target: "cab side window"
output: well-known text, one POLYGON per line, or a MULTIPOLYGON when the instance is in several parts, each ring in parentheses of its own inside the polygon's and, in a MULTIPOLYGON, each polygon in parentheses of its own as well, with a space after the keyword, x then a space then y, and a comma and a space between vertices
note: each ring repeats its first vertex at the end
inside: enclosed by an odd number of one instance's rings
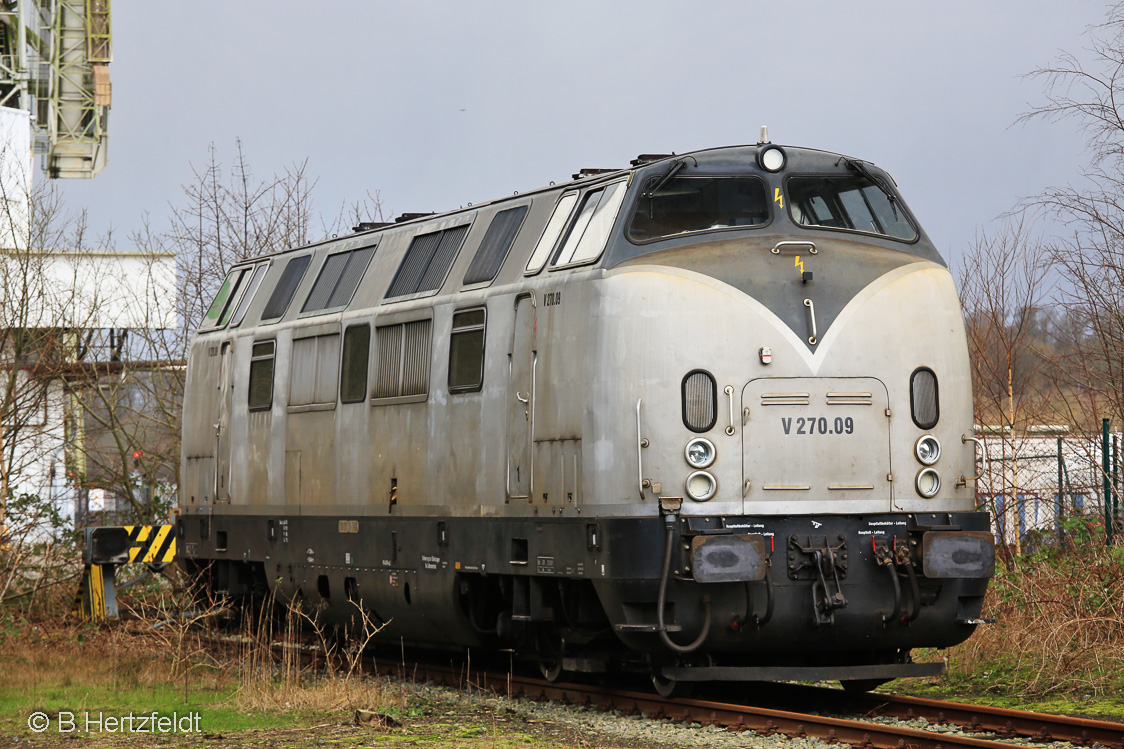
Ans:
POLYGON ((486 312, 486 308, 478 308, 454 313, 450 343, 448 387, 450 393, 479 391, 482 386, 484 370, 484 353, 486 312))
POLYGON ((249 378, 248 407, 251 411, 271 409, 272 404, 275 354, 276 344, 274 340, 255 343, 252 347, 249 378))

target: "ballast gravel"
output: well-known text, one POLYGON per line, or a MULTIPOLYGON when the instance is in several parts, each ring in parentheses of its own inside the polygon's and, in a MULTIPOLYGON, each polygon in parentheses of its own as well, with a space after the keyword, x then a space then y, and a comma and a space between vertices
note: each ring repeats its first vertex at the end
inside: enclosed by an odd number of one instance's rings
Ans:
MULTIPOLYGON (((467 707, 496 715, 507 715, 524 724, 530 732, 555 736, 568 741, 595 746, 608 744, 627 747, 721 749, 743 747, 759 749, 826 749, 835 746, 816 738, 791 738, 783 734, 763 735, 748 730, 739 732, 697 723, 688 724, 667 719, 659 720, 588 707, 521 699, 510 699, 476 690, 468 691, 433 685, 414 685, 417 694, 424 699, 467 707)), ((923 719, 901 720, 883 717, 869 720, 877 723, 945 733, 966 733, 952 725, 930 725, 923 719)), ((1065 742, 1037 743, 1027 739, 1005 739, 1009 744, 1048 749, 1073 749, 1065 742)), ((979 738, 998 739, 988 734, 974 734, 979 738)), ((855 719, 855 716, 840 715, 835 717, 855 719)))

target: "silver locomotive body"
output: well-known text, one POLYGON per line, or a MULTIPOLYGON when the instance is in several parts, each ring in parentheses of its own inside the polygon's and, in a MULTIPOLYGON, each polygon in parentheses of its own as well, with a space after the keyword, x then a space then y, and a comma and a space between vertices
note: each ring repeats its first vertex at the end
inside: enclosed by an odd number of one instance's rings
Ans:
POLYGON ((516 647, 554 676, 564 669, 640 668, 663 680, 786 678, 880 679, 932 672, 933 665, 909 663, 910 648, 955 645, 974 631, 994 561, 988 517, 974 510, 971 386, 963 323, 951 274, 883 172, 867 163, 817 151, 760 144, 670 157, 448 214, 424 217, 246 263, 229 276, 191 348, 185 402, 180 534, 186 566, 232 597, 276 595, 320 608, 323 621, 351 622, 359 606, 383 626, 379 637, 434 645, 516 647))

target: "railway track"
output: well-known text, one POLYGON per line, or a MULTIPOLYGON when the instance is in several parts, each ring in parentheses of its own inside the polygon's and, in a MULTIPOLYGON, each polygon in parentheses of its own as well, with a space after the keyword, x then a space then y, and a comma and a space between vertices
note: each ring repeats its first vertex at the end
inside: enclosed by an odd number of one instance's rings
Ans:
MULTIPOLYGON (((469 686, 512 698, 550 701, 659 719, 719 726, 736 731, 750 730, 765 735, 783 734, 794 737, 810 737, 872 749, 953 749, 960 746, 981 749, 1011 749, 1011 738, 1043 744, 1060 741, 1083 747, 1099 745, 1108 749, 1124 749, 1124 724, 1079 718, 876 693, 855 694, 836 689, 787 684, 769 684, 769 703, 811 705, 816 713, 827 712, 860 716, 864 719, 842 718, 775 708, 702 699, 666 698, 653 694, 586 684, 551 682, 508 673, 429 663, 370 658, 364 662, 370 672, 462 688, 469 686), (931 730, 870 721, 874 718, 923 719, 939 729, 931 730)), ((314 647, 274 644, 275 651, 299 646, 302 657, 312 662, 323 658, 314 647)), ((218 643, 232 644, 228 638, 214 638, 218 643)), ((748 692, 741 703, 755 701, 748 692)))
POLYGON ((1062 741, 1081 746, 1100 745, 1117 749, 1124 747, 1124 724, 1074 717, 1030 712, 1010 709, 880 693, 852 694, 838 690, 785 684, 779 686, 786 700, 799 699, 808 704, 831 705, 833 710, 857 713, 873 717, 889 717, 905 720, 921 718, 934 725, 955 725, 975 734, 988 733, 1005 739, 1019 737, 1042 743, 1062 741))

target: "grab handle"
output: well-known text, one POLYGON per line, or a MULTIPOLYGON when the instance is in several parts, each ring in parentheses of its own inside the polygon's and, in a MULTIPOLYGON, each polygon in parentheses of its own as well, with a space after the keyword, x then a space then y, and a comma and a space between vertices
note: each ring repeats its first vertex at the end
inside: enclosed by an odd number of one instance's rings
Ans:
POLYGON ((962 435, 962 443, 966 443, 970 441, 975 443, 979 446, 982 459, 982 471, 971 477, 962 477, 962 481, 977 481, 984 473, 988 472, 989 468, 986 447, 980 439, 973 437, 962 435))

